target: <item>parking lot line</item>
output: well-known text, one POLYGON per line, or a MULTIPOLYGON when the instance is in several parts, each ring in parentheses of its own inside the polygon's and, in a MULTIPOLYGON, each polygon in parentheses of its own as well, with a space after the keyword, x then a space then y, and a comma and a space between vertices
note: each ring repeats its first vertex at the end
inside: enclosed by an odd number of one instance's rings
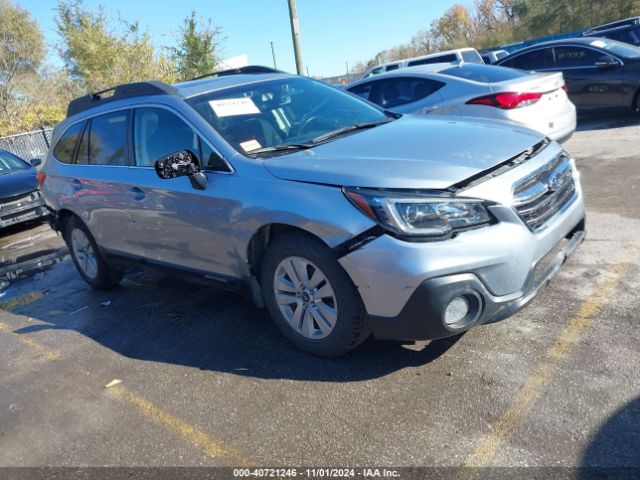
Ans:
POLYGON ((172 431, 191 443, 205 451, 210 457, 215 458, 226 457, 240 462, 244 465, 249 463, 234 449, 225 445, 224 443, 211 437, 205 432, 166 411, 147 400, 135 394, 119 384, 107 389, 108 394, 129 405, 134 407, 141 415, 167 429, 172 431))
MULTIPOLYGON (((120 383, 114 387, 107 389, 108 394, 116 398, 137 411, 145 418, 169 430, 203 450, 208 456, 218 459, 222 457, 231 459, 240 465, 249 465, 248 460, 236 450, 213 438, 205 432, 168 412, 160 407, 126 389, 120 383)), ((57 360, 62 358, 59 353, 50 349, 39 342, 25 335, 16 334, 10 326, 0 321, 0 332, 17 340, 51 360, 57 360)), ((78 364, 74 367, 83 374, 87 371, 78 364)))
POLYGON ((44 296, 44 293, 39 291, 34 291, 8 300, 0 303, 0 309, 2 309, 10 312, 17 307, 20 306, 26 305, 40 299, 44 296))
POLYGON ((13 332, 12 328, 8 325, 0 322, 0 331, 8 336, 11 336, 15 338, 23 344, 32 348, 40 353, 50 360, 55 360, 60 359, 60 354, 57 352, 50 349, 39 342, 31 338, 26 335, 17 334, 13 332))
POLYGON ((557 371, 559 362, 568 355, 572 347, 579 342, 582 334, 591 324, 591 319, 600 312, 602 307, 613 294, 629 267, 631 261, 638 251, 638 246, 630 245, 625 248, 624 259, 608 270, 606 279, 581 305, 579 309, 566 325, 532 375, 530 375, 511 405, 499 419, 492 430, 470 456, 465 461, 464 467, 481 467, 488 466, 502 445, 507 442, 523 422, 537 401, 542 397, 557 371))

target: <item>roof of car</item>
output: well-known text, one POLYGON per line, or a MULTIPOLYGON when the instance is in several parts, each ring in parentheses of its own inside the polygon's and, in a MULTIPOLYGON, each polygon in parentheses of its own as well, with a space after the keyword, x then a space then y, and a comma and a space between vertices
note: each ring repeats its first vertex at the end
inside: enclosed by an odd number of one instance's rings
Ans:
POLYGON ((640 17, 631 17, 625 19, 612 22, 594 27, 589 29, 584 32, 585 36, 591 33, 600 32, 607 30, 616 29, 631 28, 640 25, 640 17))
MULTIPOLYGON (((358 80, 347 86, 347 89, 358 84, 366 83, 368 81, 377 81, 386 78, 401 76, 427 74, 441 74, 445 76, 444 71, 456 68, 460 68, 471 65, 475 67, 500 68, 505 68, 493 65, 470 63, 437 63, 435 64, 429 64, 407 67, 379 74, 374 77, 370 77, 358 80)), ((474 80, 462 77, 453 77, 455 81, 466 82, 474 82, 474 80)))
POLYGON ((243 74, 215 77, 209 77, 172 84, 178 95, 184 98, 188 98, 197 95, 208 92, 246 84, 251 83, 292 76, 292 74, 282 72, 275 73, 253 74, 243 74))
POLYGON ((172 85, 157 81, 138 82, 120 85, 95 93, 91 93, 75 99, 70 102, 67 109, 67 118, 88 110, 93 109, 114 101, 137 98, 152 95, 169 95, 181 98, 187 98, 200 94, 235 86, 277 78, 287 77, 292 75, 268 67, 256 66, 247 66, 234 69, 216 72, 172 85))
POLYGON ((514 52, 498 61, 498 65, 500 65, 511 58, 525 52, 531 51, 540 48, 550 47, 560 45, 579 46, 583 45, 586 46, 590 46, 598 48, 598 45, 593 45, 593 42, 597 41, 610 43, 616 41, 607 38, 597 37, 577 37, 575 38, 571 38, 555 40, 536 44, 514 51, 514 52))
POLYGON ((438 73, 446 69, 457 66, 459 64, 445 63, 435 63, 433 64, 429 64, 407 67, 386 72, 381 73, 374 76, 370 76, 365 78, 361 78, 349 84, 346 88, 350 88, 352 86, 369 81, 377 80, 392 77, 415 74, 429 74, 438 73))

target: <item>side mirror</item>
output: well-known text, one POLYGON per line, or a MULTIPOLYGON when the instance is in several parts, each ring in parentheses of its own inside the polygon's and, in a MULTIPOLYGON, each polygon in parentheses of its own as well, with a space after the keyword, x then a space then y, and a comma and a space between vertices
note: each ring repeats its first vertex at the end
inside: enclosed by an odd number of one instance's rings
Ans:
POLYGON ((42 164, 42 160, 38 158, 33 158, 35 159, 31 159, 30 163, 33 168, 35 168, 42 164))
POLYGON ((189 177, 191 183, 194 189, 204 190, 207 185, 207 178, 201 170, 200 162, 194 153, 188 150, 183 150, 165 156, 156 161, 154 165, 157 175, 163 179, 171 179, 185 176, 189 177))
POLYGON ((598 68, 603 69, 614 68, 618 66, 619 66, 619 62, 615 58, 608 56, 602 56, 596 61, 595 66, 598 68))

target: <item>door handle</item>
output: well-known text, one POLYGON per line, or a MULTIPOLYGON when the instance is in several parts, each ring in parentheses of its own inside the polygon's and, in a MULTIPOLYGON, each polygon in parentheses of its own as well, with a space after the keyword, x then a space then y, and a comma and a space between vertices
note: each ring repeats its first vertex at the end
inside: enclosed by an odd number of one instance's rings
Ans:
POLYGON ((71 187, 74 191, 78 191, 82 189, 83 187, 82 183, 78 179, 74 179, 71 183, 71 187))
POLYGON ((437 105, 433 106, 424 107, 421 111, 422 114, 429 114, 438 111, 440 107, 437 105))
POLYGON ((129 191, 133 196, 134 200, 139 201, 145 199, 146 195, 143 190, 142 190, 138 187, 134 187, 129 190, 129 191))

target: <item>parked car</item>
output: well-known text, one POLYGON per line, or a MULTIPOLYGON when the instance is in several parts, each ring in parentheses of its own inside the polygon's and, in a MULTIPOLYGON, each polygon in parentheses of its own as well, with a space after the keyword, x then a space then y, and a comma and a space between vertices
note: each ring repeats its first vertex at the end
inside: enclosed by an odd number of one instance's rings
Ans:
POLYGON ((374 67, 366 71, 361 77, 363 79, 386 72, 394 71, 401 68, 440 63, 460 64, 461 63, 485 63, 476 49, 472 48, 460 48, 462 49, 451 50, 443 52, 439 52, 398 61, 392 62, 374 67))
POLYGON ((498 49, 499 50, 481 51, 479 53, 485 64, 495 64, 501 59, 509 55, 509 54, 506 50, 498 49))
POLYGON ((589 29, 582 33, 582 36, 593 37, 603 37, 622 42, 631 44, 636 46, 640 46, 640 17, 634 17, 610 23, 589 29))
POLYGON ((446 64, 437 64, 403 69, 356 82, 349 86, 348 90, 386 109, 399 113, 442 115, 461 115, 473 117, 485 117, 515 122, 539 131, 555 140, 563 141, 569 138, 576 128, 576 110, 563 89, 565 85, 561 74, 533 74, 508 68, 475 64, 453 66, 446 64))
POLYGON ((556 143, 529 129, 488 119, 460 120, 393 114, 351 94, 311 79, 279 72, 247 74, 240 72, 171 85, 154 82, 126 85, 75 100, 69 105, 68 117, 53 130, 53 146, 45 164, 43 190, 54 228, 62 232, 81 277, 94 288, 113 288, 131 263, 143 263, 249 295, 257 306, 265 305, 279 329, 298 347, 319 356, 338 356, 355 347, 372 333, 377 337, 403 340, 447 337, 478 325, 508 317, 534 297, 583 239, 585 211, 574 160, 556 143))
POLYGON ((519 51, 499 61, 498 65, 530 71, 543 72, 562 72, 568 88, 568 95, 580 113, 612 111, 639 112, 640 74, 640 48, 612 40, 600 38, 585 37, 551 42, 533 46, 519 51))
POLYGON ((30 164, 19 157, 5 150, 0 150, 0 228, 39 218, 48 215, 37 183, 35 166, 39 165, 40 160, 33 160, 30 164))

